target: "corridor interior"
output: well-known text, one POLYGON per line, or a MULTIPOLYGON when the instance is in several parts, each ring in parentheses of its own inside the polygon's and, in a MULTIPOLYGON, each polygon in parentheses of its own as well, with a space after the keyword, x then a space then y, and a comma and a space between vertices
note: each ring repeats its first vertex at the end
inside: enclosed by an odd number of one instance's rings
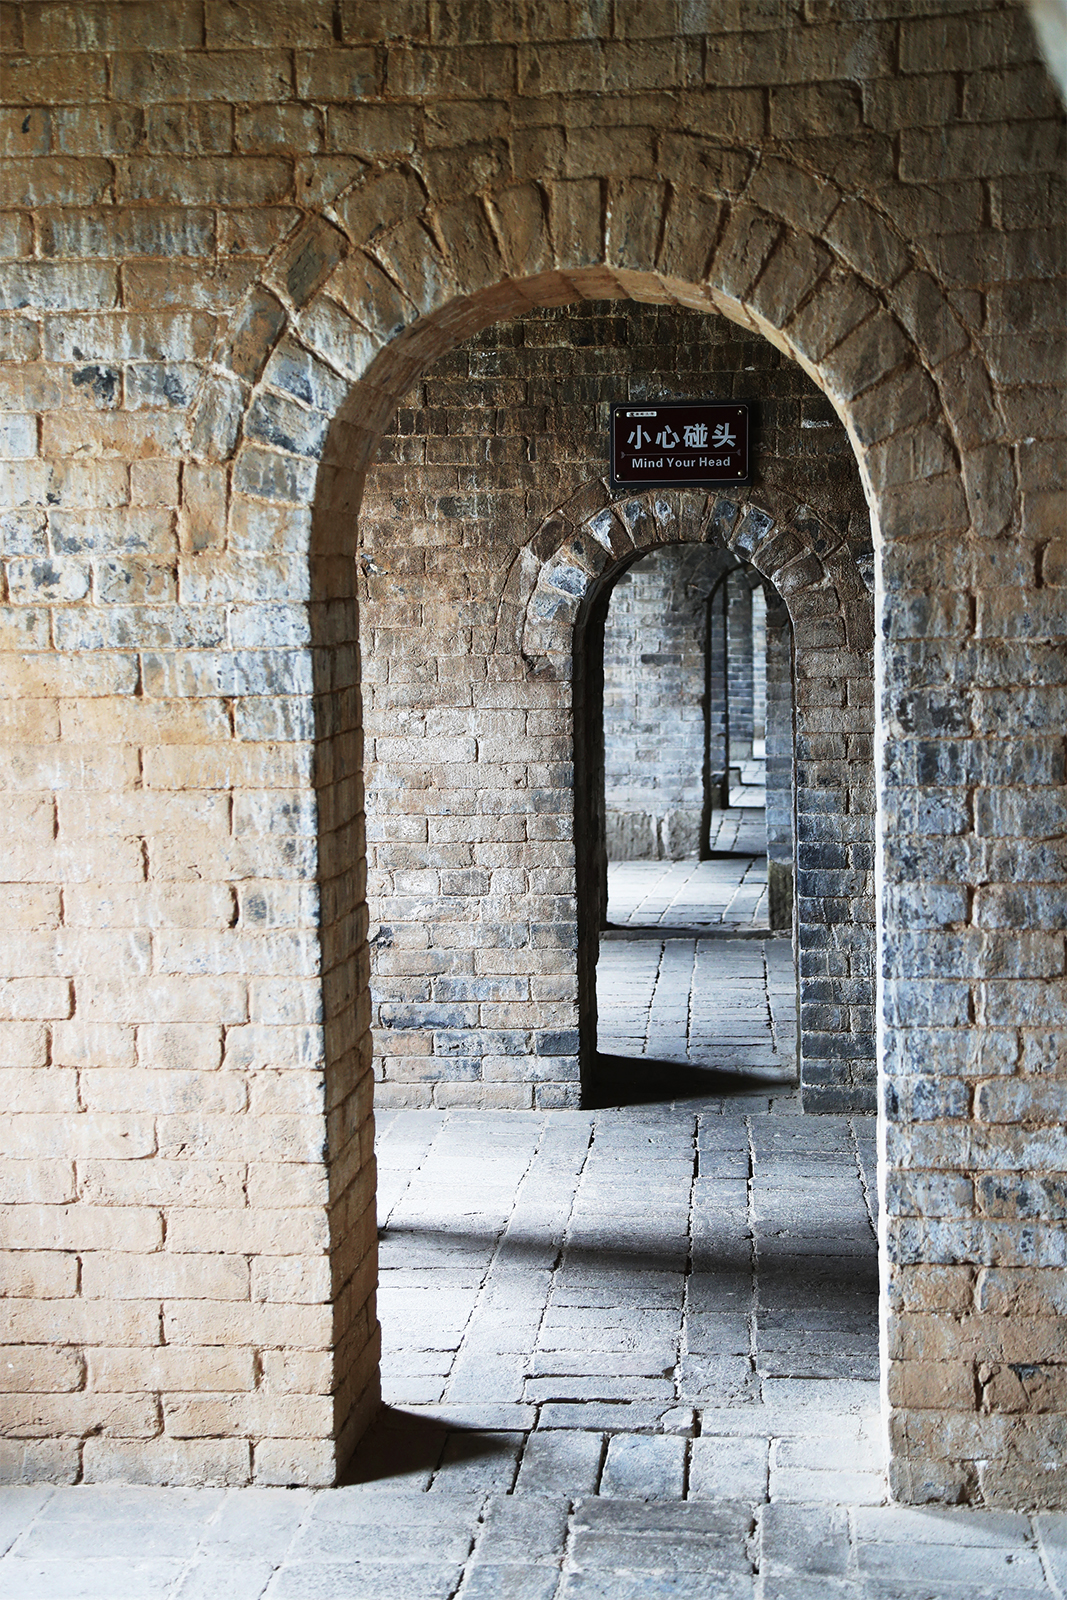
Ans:
POLYGON ((598 1042, 595 1108, 547 1112, 389 1109, 378 1117, 384 1412, 349 1473, 362 1494, 400 1494, 435 1540, 448 1507, 451 1555, 440 1552, 440 1593, 509 1597, 750 1594, 775 1594, 777 1570, 790 1585, 835 1531, 853 1567, 897 1532, 886 1512, 878 1395, 874 1134, 871 1118, 800 1118, 796 1087, 796 980, 789 932, 772 935, 767 914, 764 727, 757 723, 710 819, 697 854, 703 793, 689 815, 708 705, 702 665, 696 686, 657 681, 680 663, 645 639, 629 674, 609 615, 605 654, 608 837, 616 846, 647 840, 645 859, 612 859, 597 973, 598 1042), (633 736, 609 720, 628 690, 646 765, 613 784, 613 743, 633 736), (664 731, 650 706, 669 697, 698 714, 664 731), (671 753, 680 783, 663 782, 671 753), (674 805, 669 824, 652 813, 674 805))
POLYGON ((796 979, 789 931, 771 934, 767 893, 765 612, 714 551, 665 549, 637 563, 612 593, 604 633, 604 713, 607 916, 599 939, 596 1078, 580 1112, 385 1111, 378 1124, 384 1415, 351 1469, 354 1483, 405 1485, 409 1493, 492 1493, 498 1519, 524 1519, 528 1572, 491 1572, 495 1539, 489 1532, 460 1593, 507 1595, 705 1593, 710 1569, 733 1595, 754 1578, 750 1536, 758 1508, 820 1499, 878 1506, 886 1498, 878 1420, 873 1128, 867 1118, 801 1119, 796 1092, 796 979), (558 1514, 539 1518, 528 1496, 549 1497, 558 1514), (711 596, 722 601, 720 639, 711 634, 711 596), (729 1499, 731 1531, 715 1518, 729 1499), (734 687, 731 749, 728 681, 734 687))
MULTIPOLYGON (((788 751, 759 673, 761 645, 788 625, 760 634, 761 590, 718 571, 687 610, 690 644, 708 647, 709 594, 726 600, 718 616, 742 624, 730 700, 701 669, 696 686, 677 681, 686 650, 634 630, 628 668, 613 682, 608 667, 626 665, 619 639, 605 647, 607 910, 597 970, 598 1072, 583 1108, 523 1109, 381 1105, 377 1117, 383 1406, 338 1489, 153 1489, 107 1485, 10 1489, 0 1509, 0 1590, 7 1600, 441 1600, 1061 1600, 1067 1587, 1067 1517, 888 1505, 878 1377, 875 1131, 872 1116, 801 1115, 796 1083, 797 991, 788 913, 792 894, 788 751), (780 868, 777 910, 767 881, 770 845, 780 868)), ((645 568, 653 609, 674 577, 694 578, 694 555, 663 552, 645 568)), ((633 612, 638 569, 625 590, 633 612)))

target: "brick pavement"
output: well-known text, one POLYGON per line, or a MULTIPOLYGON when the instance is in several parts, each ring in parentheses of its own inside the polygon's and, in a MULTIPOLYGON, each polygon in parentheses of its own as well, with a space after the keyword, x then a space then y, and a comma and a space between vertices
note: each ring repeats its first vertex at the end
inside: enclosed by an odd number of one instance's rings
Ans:
POLYGON ((1067 1518, 888 1506, 878 1405, 873 1129, 868 1118, 801 1118, 772 1019, 792 984, 785 940, 657 939, 606 944, 601 970, 602 1035, 649 1071, 665 1059, 709 1076, 642 1104, 572 1112, 398 1111, 379 1119, 385 1408, 339 1490, 27 1487, 0 1492, 0 1592, 15 1600, 515 1600, 834 1600, 1020 1600, 1063 1595, 1067 1579, 1067 1518), (733 1083, 707 1065, 725 1016, 732 1017, 733 1083))
POLYGON ((766 830, 762 808, 737 808, 714 812, 710 846, 717 856, 708 860, 638 860, 608 864, 608 921, 614 927, 645 927, 682 928, 708 925, 735 930, 764 930, 768 928, 766 830))

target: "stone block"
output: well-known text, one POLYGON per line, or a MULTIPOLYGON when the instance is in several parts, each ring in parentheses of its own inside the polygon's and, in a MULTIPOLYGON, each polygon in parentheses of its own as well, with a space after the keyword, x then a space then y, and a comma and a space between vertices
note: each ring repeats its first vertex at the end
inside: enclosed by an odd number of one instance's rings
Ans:
POLYGON ((80 1472, 80 1441, 67 1439, 5 1439, 0 1445, 0 1482, 6 1485, 74 1484, 80 1472))
POLYGON ((125 1440, 118 1446, 111 1440, 92 1438, 86 1441, 83 1454, 83 1481, 90 1483, 129 1483, 200 1488, 241 1486, 251 1481, 251 1448, 247 1440, 218 1438, 205 1440, 161 1437, 138 1442, 125 1440))
POLYGON ((412 108, 402 105, 363 104, 356 105, 330 106, 327 115, 327 145, 329 149, 362 157, 397 158, 412 151, 415 144, 415 115, 412 108))
POLYGON ((340 49, 334 47, 299 52, 296 57, 296 91, 299 99, 319 103, 334 101, 347 103, 373 97, 379 88, 379 74, 374 50, 370 48, 340 49))

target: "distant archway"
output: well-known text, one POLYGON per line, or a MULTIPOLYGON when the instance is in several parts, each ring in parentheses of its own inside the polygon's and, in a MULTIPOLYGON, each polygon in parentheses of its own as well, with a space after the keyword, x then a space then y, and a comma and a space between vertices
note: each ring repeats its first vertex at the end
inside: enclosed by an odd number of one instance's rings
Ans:
MULTIPOLYGON (((811 891, 828 846, 874 845, 869 833, 857 838, 858 819, 872 816, 873 772, 869 744, 860 744, 859 759, 844 763, 840 805, 828 806, 820 772, 805 759, 824 732, 825 693, 808 691, 831 682, 844 685, 842 707, 852 704, 856 735, 871 738, 873 602, 851 549, 808 509, 786 499, 777 515, 748 495, 651 491, 639 496, 624 496, 574 521, 558 511, 545 521, 515 557, 498 617, 497 641, 522 654, 532 675, 542 680, 570 683, 573 665, 576 769, 575 783, 580 1011, 586 1020, 581 1045, 585 1076, 591 1072, 595 1037, 595 970, 598 932, 604 921, 606 861, 597 810, 603 787, 598 752, 602 686, 593 664, 600 658, 607 599, 618 576, 643 555, 668 544, 714 544, 750 565, 783 597, 793 627, 795 671, 796 814, 805 820, 795 839, 798 904, 795 937, 800 971, 818 964, 806 958, 825 947, 827 929, 837 910, 811 891)), ((800 1081, 810 1110, 824 1095, 831 1105, 864 1106, 864 1099, 848 1091, 869 1073, 867 1106, 873 1108, 872 1040, 801 1028, 800 1081), (851 1082, 848 1077, 850 1045, 862 1067, 851 1082)), ((866 961, 874 968, 874 918, 867 923, 866 961)), ((588 487, 575 496, 575 504, 588 503, 588 487)), ((799 1003, 806 1004, 803 975, 799 1003)))

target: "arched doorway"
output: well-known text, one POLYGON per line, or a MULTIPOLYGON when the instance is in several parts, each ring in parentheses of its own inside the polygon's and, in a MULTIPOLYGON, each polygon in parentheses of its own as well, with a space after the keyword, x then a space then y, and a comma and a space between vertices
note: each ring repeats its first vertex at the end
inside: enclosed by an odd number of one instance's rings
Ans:
POLYGON ((784 496, 782 524, 762 505, 731 496, 655 493, 612 503, 574 523, 555 514, 531 542, 547 552, 541 562, 516 560, 525 604, 510 614, 512 635, 541 682, 571 682, 571 651, 575 649, 575 816, 590 820, 578 830, 578 975, 581 1016, 590 1020, 581 1042, 584 1075, 592 1073, 596 933, 607 919, 600 735, 602 682, 595 663, 601 659, 604 605, 613 577, 646 551, 689 540, 716 546, 745 562, 784 595, 792 634, 796 776, 789 775, 798 876, 795 928, 801 1007, 815 1006, 809 1017, 831 1026, 800 1027, 800 1087, 809 1110, 871 1109, 873 920, 867 903, 873 775, 870 763, 871 601, 859 564, 846 543, 833 540, 810 508, 784 496), (842 983, 843 1006, 826 1005, 837 980, 842 983), (840 730, 827 740, 828 720, 840 730), (859 1006, 854 1025, 848 1007, 859 1006), (830 546, 825 560, 814 551, 830 546))
MULTIPOLYGON (((791 903, 777 941, 770 920, 765 799, 766 609, 760 606, 758 630, 752 626, 754 592, 763 598, 765 581, 723 547, 701 543, 663 546, 602 580, 590 602, 584 649, 585 757, 579 760, 577 794, 586 797, 594 815, 575 814, 580 873, 600 877, 596 1049, 587 1098, 594 1106, 665 1101, 715 1105, 743 1094, 790 1095, 796 1084, 797 977, 790 939, 791 903), (594 719, 603 700, 603 757, 594 719), (599 860, 585 861, 596 839, 604 840, 599 860), (598 670, 603 630, 603 680, 598 670), (735 741, 731 746, 731 698, 735 741)), ((787 722, 783 770, 788 871, 792 875, 792 685, 790 672, 771 683, 787 722)), ((792 634, 787 611, 772 588, 772 616, 779 615, 788 662, 792 634)))
MULTIPOLYGON (((486 1085, 506 1104, 535 1109, 578 1103, 578 1071, 596 1051, 596 1012, 584 962, 595 968, 600 922, 580 917, 572 861, 583 874, 592 824, 583 797, 583 720, 591 716, 589 625, 620 571, 663 548, 722 558, 725 570, 749 570, 748 553, 787 573, 817 539, 832 561, 847 534, 782 492, 772 499, 809 542, 801 544, 752 493, 743 503, 699 493, 613 499, 595 469, 531 526, 514 511, 538 486, 528 452, 551 445, 554 432, 539 420, 533 441, 491 438, 492 448, 507 447, 498 466, 486 450, 474 396, 485 410, 501 386, 518 382, 526 347, 569 364, 575 352, 548 345, 567 325, 563 312, 488 330, 437 363, 404 399, 381 466, 371 470, 363 502, 361 625, 368 668, 368 824, 372 844, 375 956, 382 961, 379 1104, 434 1108, 493 1104, 486 1085), (549 916, 539 890, 522 878, 549 865, 554 872, 549 916), (520 1026, 535 984, 541 1005, 535 1030, 520 1026), (488 597, 497 594, 492 638, 479 636, 488 597), (494 881, 498 869, 509 890, 506 926, 494 881), (562 763, 575 759, 574 784, 562 763)), ((386 1334, 393 1351, 404 1327, 394 1288, 405 1230, 435 1227, 422 1180, 417 1204, 407 1202, 389 1223, 386 1334)), ((819 559, 802 568, 796 607, 825 618, 844 590, 847 549, 836 574, 819 559)), ((575 313, 582 339, 592 322, 603 339, 630 314, 595 303, 575 313)), ((424 1380, 439 1395, 472 1392, 439 1351, 440 1368, 424 1380)), ((387 1367, 394 1399, 413 1392, 395 1354, 387 1367)), ((517 409, 537 396, 521 389, 507 395, 517 409)), ((587 1071, 583 1092, 593 1102, 597 1093, 587 1071)), ((673 313, 658 310, 643 320, 666 322, 673 313)), ((515 1392, 515 1371, 500 1379, 515 1392)), ((477 1211, 474 1186, 464 1204, 477 1211)), ((871 666, 859 658, 857 681, 871 666)))
MULTIPOLYGON (((461 200, 434 214, 444 253, 416 220, 422 201, 409 185, 385 179, 352 213, 361 240, 374 231, 373 253, 389 268, 398 292, 382 290, 373 333, 344 309, 366 302, 367 269, 358 258, 314 298, 312 276, 300 278, 310 296, 298 315, 305 371, 321 359, 358 386, 336 415, 324 448, 320 421, 309 415, 304 446, 296 418, 282 445, 266 450, 250 434, 235 455, 233 491, 315 506, 311 535, 312 657, 320 708, 317 787, 320 822, 319 873, 326 906, 320 930, 330 1106, 331 1219, 338 1300, 361 1308, 345 1318, 347 1354, 340 1354, 338 1450, 359 1426, 373 1395, 373 1255, 368 1245, 364 1138, 370 1099, 361 881, 351 864, 360 860, 358 663, 350 642, 356 637, 356 594, 350 558, 352 520, 358 510, 366 464, 405 384, 437 355, 480 327, 529 305, 606 292, 718 309, 765 334, 815 375, 848 423, 885 540, 895 540, 905 518, 909 530, 967 526, 967 500, 955 465, 931 480, 891 475, 877 445, 922 415, 950 433, 952 425, 904 328, 914 326, 907 295, 885 292, 900 321, 852 277, 852 270, 779 215, 765 185, 750 200, 771 209, 755 234, 748 202, 726 223, 716 201, 714 225, 700 196, 670 199, 661 185, 638 183, 611 187, 612 203, 604 213, 598 182, 553 183, 549 201, 532 183, 494 196, 491 228, 481 200, 461 200), (322 452, 317 474, 305 462, 322 452)), ((233 397, 217 383, 205 398, 196 434, 210 457, 213 436, 231 454, 235 432, 215 420, 233 397)), ((509 581, 503 609, 515 623, 523 616, 531 567, 526 562, 509 581)), ((795 548, 778 551, 774 580, 784 594, 779 568, 810 561, 795 548)), ((839 656, 842 643, 831 615, 824 648, 839 656)), ((948 390, 958 398, 966 388, 957 370, 948 390)), ((898 977, 907 953, 902 945, 892 955, 898 977)), ((749 512, 741 534, 760 540, 749 512)), ((953 316, 943 307, 938 347, 953 316)), ((818 615, 804 623, 819 632, 818 615)))

